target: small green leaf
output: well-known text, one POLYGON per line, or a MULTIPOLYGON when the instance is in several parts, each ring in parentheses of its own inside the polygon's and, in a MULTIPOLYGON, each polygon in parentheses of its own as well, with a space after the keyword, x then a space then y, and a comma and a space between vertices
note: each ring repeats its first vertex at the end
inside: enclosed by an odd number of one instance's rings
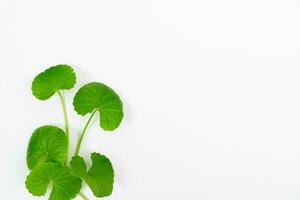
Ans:
POLYGON ((69 89, 73 88, 76 82, 76 78, 75 74, 73 70, 70 66, 66 65, 59 65, 48 68, 44 71, 36 76, 32 83, 32 92, 35 97, 41 100, 45 100, 49 98, 56 92, 59 90, 64 89, 69 89))
POLYGON ((74 98, 73 102, 74 108, 78 114, 83 115, 83 116, 96 110, 100 112, 100 125, 104 130, 111 131, 117 128, 121 122, 123 115, 123 106, 121 101, 119 97, 112 89, 105 85, 101 83, 94 82, 85 85, 79 89, 74 98))
POLYGON ((71 161, 70 164, 71 167, 74 175, 78 176, 84 180, 88 185, 91 189, 96 197, 103 197, 111 195, 113 189, 114 177, 114 173, 112 165, 109 159, 103 155, 101 155, 98 153, 92 153, 91 156, 92 161, 92 165, 88 172, 86 170, 86 165, 83 159, 84 158, 82 158, 78 156, 74 156, 71 161))
POLYGON ((87 167, 85 162, 82 157, 78 156, 73 156, 72 161, 71 159, 70 165, 72 169, 72 171, 74 175, 79 177, 83 177, 87 176, 87 167))
POLYGON ((33 169, 36 166, 41 164, 45 162, 58 162, 62 164, 64 163, 67 157, 68 148, 68 144, 67 139, 65 132, 61 129, 54 126, 42 126, 34 131, 30 139, 27 151, 27 165, 29 169, 33 169))
POLYGON ((31 193, 35 196, 44 196, 47 191, 48 185, 52 182, 52 191, 50 195, 49 200, 69 200, 75 198, 78 193, 79 193, 82 186, 82 180, 77 177, 71 174, 70 168, 64 166, 58 163, 45 163, 34 168, 27 177, 26 182, 26 187, 30 193, 31 193))

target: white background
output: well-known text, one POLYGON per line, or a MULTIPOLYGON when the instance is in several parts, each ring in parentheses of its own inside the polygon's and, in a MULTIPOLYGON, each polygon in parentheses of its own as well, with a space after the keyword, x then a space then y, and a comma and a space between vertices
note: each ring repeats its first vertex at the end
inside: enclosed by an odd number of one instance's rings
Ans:
MULTIPOLYGON (((109 200, 152 200, 156 199, 187 200, 300 200, 300 18, 300 4, 299 0, 138 0, 72 0, 68 1, 56 0, 46 1, 36 0, 0 0, 0 121, 1 179, 0 183, 1 199, 18 200, 40 199, 31 196, 24 187, 24 181, 28 172, 25 161, 27 144, 33 130, 39 126, 47 124, 63 126, 63 118, 59 100, 56 96, 45 102, 35 99, 31 94, 31 81, 36 74, 53 65, 64 63, 72 65, 77 73, 78 83, 72 91, 66 92, 74 145, 83 126, 87 119, 76 115, 71 103, 76 90, 85 83, 92 81, 102 82, 114 88, 120 95, 124 103, 125 117, 119 129, 112 133, 106 133, 98 127, 98 121, 94 121, 85 139, 81 154, 88 157, 90 152, 97 151, 109 156, 116 170, 115 189, 109 200)), ((93 199, 88 189, 84 191, 93 199)))

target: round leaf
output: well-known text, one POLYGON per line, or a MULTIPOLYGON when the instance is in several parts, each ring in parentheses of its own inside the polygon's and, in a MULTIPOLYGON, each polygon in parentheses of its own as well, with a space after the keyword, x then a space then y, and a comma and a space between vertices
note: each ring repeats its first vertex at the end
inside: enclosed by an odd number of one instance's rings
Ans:
POLYGON ((30 193, 31 193, 35 196, 44 196, 47 191, 48 186, 51 181, 53 189, 50 195, 49 200, 69 200, 75 198, 78 193, 79 193, 82 186, 82 180, 77 177, 71 174, 70 168, 64 166, 58 163, 44 163, 31 171, 31 172, 27 177, 26 183, 26 187, 30 193))
POLYGON ((56 92, 59 90, 64 89, 69 89, 73 88, 76 82, 76 78, 75 74, 73 70, 70 66, 66 65, 58 65, 49 68, 35 77, 32 83, 32 92, 35 97, 41 100, 45 100, 49 98, 56 92))
POLYGON ((119 97, 112 89, 105 85, 101 83, 94 82, 85 85, 79 89, 74 98, 73 102, 74 108, 78 114, 83 115, 83 116, 96 110, 100 112, 100 125, 104 130, 111 131, 117 128, 121 122, 123 115, 123 106, 121 101, 119 97))
POLYGON ((81 177, 86 177, 87 173, 87 167, 85 162, 82 157, 78 156, 73 156, 71 162, 70 160, 70 165, 72 169, 73 174, 77 176, 83 178, 81 177))
POLYGON ((34 131, 30 139, 27 151, 27 165, 29 169, 33 169, 36 166, 45 162, 58 162, 62 164, 64 163, 67 157, 68 147, 67 136, 63 130, 54 126, 42 126, 34 131))
POLYGON ((114 173, 112 165, 109 159, 103 155, 102 155, 98 153, 92 153, 91 156, 92 161, 92 165, 88 172, 86 170, 86 165, 83 159, 79 156, 74 156, 71 161, 70 163, 73 173, 77 176, 81 178, 86 182, 93 192, 93 194, 97 197, 103 197, 111 195, 113 189, 114 177, 114 173))

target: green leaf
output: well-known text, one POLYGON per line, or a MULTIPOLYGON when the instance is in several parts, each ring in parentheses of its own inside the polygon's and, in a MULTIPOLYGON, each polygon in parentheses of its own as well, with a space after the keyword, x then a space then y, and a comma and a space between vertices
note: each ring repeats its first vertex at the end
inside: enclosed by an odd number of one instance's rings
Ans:
POLYGON ((71 159, 70 165, 72 169, 72 171, 74 175, 79 177, 83 177, 87 176, 87 167, 85 163, 85 162, 82 157, 78 156, 73 156, 72 161, 71 159))
POLYGON ((76 82, 76 78, 75 74, 73 70, 70 66, 66 65, 57 65, 52 67, 51 67, 39 74, 35 77, 32 83, 32 92, 35 97, 41 100, 45 100, 49 98, 56 92, 59 90, 65 89, 69 89, 73 88, 76 82))
POLYGON ((45 163, 40 165, 31 171, 26 180, 26 187, 30 193, 31 193, 35 196, 44 196, 47 191, 48 185, 52 182, 52 191, 50 195, 49 200, 69 200, 75 198, 78 193, 79 193, 82 186, 82 180, 77 177, 71 174, 70 168, 64 166, 58 163, 45 163))
POLYGON ((87 169, 84 159, 79 156, 74 156, 71 161, 70 163, 71 169, 72 167, 73 174, 81 178, 86 182, 93 192, 93 194, 97 197, 103 197, 111 195, 113 189, 114 177, 114 173, 112 165, 109 159, 103 155, 101 155, 98 153, 92 153, 91 156, 92 161, 92 165, 88 172, 85 170, 87 169))
POLYGON ((68 147, 67 136, 63 130, 54 126, 42 126, 34 131, 30 139, 27 151, 27 165, 29 169, 32 169, 36 166, 41 164, 45 162, 58 162, 62 164, 64 163, 67 157, 68 147))
POLYGON ((78 114, 85 116, 87 113, 91 113, 95 110, 100 112, 100 125, 104 130, 111 131, 117 128, 121 122, 123 115, 123 106, 121 101, 118 95, 110 88, 102 83, 94 82, 87 84, 80 88, 76 94, 73 101, 74 108, 78 114))

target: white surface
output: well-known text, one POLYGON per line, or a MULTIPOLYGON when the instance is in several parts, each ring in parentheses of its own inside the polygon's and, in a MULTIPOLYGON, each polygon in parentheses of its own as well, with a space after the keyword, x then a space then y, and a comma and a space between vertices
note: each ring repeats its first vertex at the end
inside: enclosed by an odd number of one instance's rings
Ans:
POLYGON ((110 156, 116 171, 116 180, 114 193, 108 200, 151 200, 155 199, 190 200, 284 200, 295 200, 300 198, 300 34, 300 4, 298 0, 230 0, 226 1, 220 0, 151 0, 117 0, 67 1, 1 0, 0 5, 0 82, 1 138, 0 142, 1 158, 1 199, 37 199, 28 194, 24 186, 24 180, 28 172, 25 165, 26 146, 32 131, 40 125, 49 124, 63 126, 63 119, 58 98, 54 97, 50 101, 42 102, 32 97, 30 88, 32 78, 47 67, 61 63, 71 64, 75 68, 79 82, 75 89, 67 93, 68 107, 72 129, 72 137, 75 142, 86 119, 76 115, 70 102, 77 88, 90 81, 100 81, 112 87, 120 94, 125 106, 125 118, 120 128, 112 134, 103 133, 95 122, 84 140, 83 156, 94 150, 110 156))

